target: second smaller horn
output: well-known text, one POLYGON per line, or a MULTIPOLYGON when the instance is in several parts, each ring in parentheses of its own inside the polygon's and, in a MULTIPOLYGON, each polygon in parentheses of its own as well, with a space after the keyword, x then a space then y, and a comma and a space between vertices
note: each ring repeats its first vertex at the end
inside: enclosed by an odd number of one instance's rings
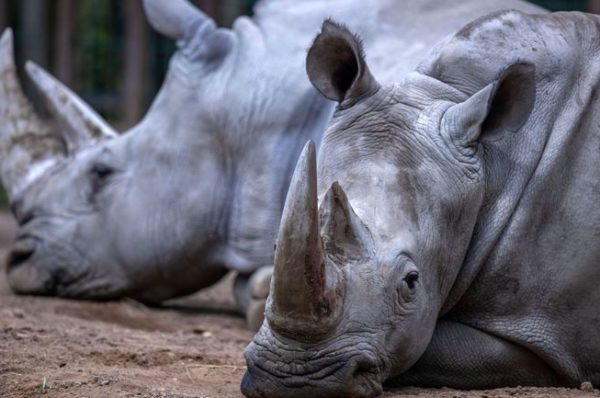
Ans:
POLYGON ((64 130, 65 140, 68 146, 69 153, 74 153, 84 147, 89 146, 107 139, 113 138, 118 135, 96 112, 74 93, 42 68, 30 61, 26 65, 27 72, 52 113, 61 124, 64 130))

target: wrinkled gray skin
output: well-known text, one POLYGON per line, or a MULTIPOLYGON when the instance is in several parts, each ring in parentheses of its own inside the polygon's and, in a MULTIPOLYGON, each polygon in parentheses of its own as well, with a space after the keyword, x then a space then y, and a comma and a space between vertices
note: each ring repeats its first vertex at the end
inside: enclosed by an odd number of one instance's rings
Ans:
POLYGON ((340 102, 322 142, 317 169, 313 146, 309 143, 300 159, 290 187, 280 229, 272 284, 264 325, 245 352, 248 368, 241 387, 247 397, 373 397, 382 393, 382 384, 485 388, 522 385, 578 385, 585 380, 600 385, 600 208, 599 149, 600 17, 578 13, 559 13, 534 16, 514 11, 493 14, 473 22, 434 49, 413 73, 396 85, 380 85, 371 74, 355 38, 344 28, 327 21, 307 56, 307 72, 314 84, 326 97, 340 102))
MULTIPOLYGON (((2 180, 8 189, 13 210, 20 225, 19 234, 8 265, 8 280, 15 292, 83 298, 113 298, 126 296, 145 301, 158 301, 190 293, 215 282, 230 269, 246 274, 273 263, 273 246, 287 188, 297 157, 308 138, 318 143, 335 105, 320 96, 304 74, 303 63, 308 45, 327 15, 351 23, 369 46, 373 68, 384 81, 412 69, 423 50, 475 17, 499 7, 493 1, 457 0, 441 6, 434 0, 409 1, 400 8, 395 0, 264 1, 257 6, 255 18, 240 17, 231 29, 217 29, 212 21, 184 0, 145 0, 146 13, 153 28, 178 41, 178 51, 172 58, 166 81, 143 122, 118 137, 83 105, 64 104, 79 100, 33 64, 27 69, 58 119, 61 137, 53 137, 26 105, 2 115, 2 126, 16 126, 16 131, 3 131, 2 180), (399 55, 391 75, 390 54, 399 55), (29 134, 39 138, 32 140, 21 137, 29 134), (34 127, 23 130, 26 123, 33 123, 34 127)), ((256 282, 264 306, 269 274, 256 282)), ((13 104, 17 89, 0 92, 5 104, 13 104)), ((534 10, 533 6, 515 0, 501 5, 534 10)), ((257 324, 263 319, 260 304, 251 315, 257 324)), ((8 60, 8 35, 3 42, 3 58, 8 60)))

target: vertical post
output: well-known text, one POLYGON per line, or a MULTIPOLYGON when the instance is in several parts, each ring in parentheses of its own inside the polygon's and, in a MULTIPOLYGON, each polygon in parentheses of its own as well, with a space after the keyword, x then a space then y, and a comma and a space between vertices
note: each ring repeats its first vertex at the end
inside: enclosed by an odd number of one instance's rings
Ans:
POLYGON ((218 0, 197 0, 197 4, 200 9, 216 21, 220 20, 219 15, 219 10, 218 3, 217 5, 218 0))
POLYGON ((220 15, 221 15, 220 25, 230 27, 238 16, 243 13, 243 7, 242 0, 230 0, 226 1, 221 1, 221 11, 220 15))
POLYGON ((47 14, 48 6, 49 2, 45 0, 20 0, 18 3, 20 7, 19 11, 20 33, 19 37, 23 60, 32 60, 46 68, 48 67, 48 43, 47 14))
POLYGON ((596 14, 600 14, 600 0, 587 0, 586 9, 587 12, 596 14))
POLYGON ((56 32, 54 40, 54 49, 55 53, 54 66, 54 73, 56 77, 68 86, 73 87, 73 64, 74 60, 73 53, 73 43, 75 28, 76 4, 76 0, 56 0, 55 20, 56 32))
POLYGON ((7 27, 8 23, 8 9, 7 0, 0 0, 0 32, 4 32, 2 31, 7 27))
POLYGON ((126 15, 125 22, 125 34, 124 57, 125 63, 124 80, 124 92, 122 97, 124 113, 124 121, 126 126, 129 127, 138 121, 143 116, 147 96, 146 71, 149 64, 148 59, 149 50, 148 49, 149 35, 141 0, 130 0, 126 2, 125 11, 126 15))

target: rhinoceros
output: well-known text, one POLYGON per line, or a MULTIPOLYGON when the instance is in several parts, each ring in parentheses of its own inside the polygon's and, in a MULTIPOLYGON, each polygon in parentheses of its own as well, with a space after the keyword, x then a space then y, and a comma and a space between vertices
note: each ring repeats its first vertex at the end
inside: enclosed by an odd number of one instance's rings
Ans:
POLYGON ((600 179, 597 172, 600 165, 600 17, 576 12, 535 15, 507 10, 477 19, 434 48, 414 71, 392 86, 378 83, 365 60, 360 42, 348 29, 328 20, 307 55, 306 68, 312 83, 325 96, 339 105, 323 138, 317 163, 314 144, 309 143, 302 152, 291 182, 278 235, 274 271, 265 322, 245 353, 248 368, 241 387, 247 397, 374 397, 382 393, 382 383, 468 389, 519 385, 576 386, 585 381, 600 385, 600 179))
MULTIPOLYGON (((403 73, 415 67, 420 53, 476 16, 498 8, 494 1, 456 0, 443 7, 433 0, 413 1, 399 8, 393 0, 261 1, 253 18, 240 17, 231 29, 218 28, 213 21, 185 0, 144 0, 146 13, 154 29, 178 41, 178 50, 172 58, 165 83, 143 121, 120 136, 72 92, 34 63, 28 63, 27 71, 58 122, 54 130, 39 120, 21 92, 12 63, 11 34, 6 32, 0 46, 1 75, 0 173, 20 229, 8 263, 8 280, 15 292, 81 298, 107 299, 128 296, 138 300, 155 302, 194 292, 219 280, 228 270, 239 271, 237 298, 250 312, 248 316, 260 325, 267 288, 261 289, 269 275, 257 280, 255 289, 248 289, 248 275, 266 265, 273 265, 273 248, 287 189, 298 156, 307 138, 319 142, 335 104, 319 95, 304 74, 305 51, 327 15, 348 21, 373 45, 372 65, 383 77, 388 73, 390 52, 403 58, 393 73, 403 73), (248 291, 254 292, 256 306, 248 305, 248 291)), ((531 11, 538 8, 516 0, 501 4, 531 11)))

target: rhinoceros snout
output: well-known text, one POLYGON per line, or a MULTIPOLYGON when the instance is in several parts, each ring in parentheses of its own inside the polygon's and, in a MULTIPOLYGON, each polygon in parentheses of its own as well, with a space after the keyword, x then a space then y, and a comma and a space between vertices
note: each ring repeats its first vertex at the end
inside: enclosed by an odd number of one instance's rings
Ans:
POLYGON ((241 384, 241 388, 242 392, 246 397, 251 398, 256 398, 260 397, 258 389, 254 379, 250 373, 246 371, 242 380, 241 384))
POLYGON ((35 266, 31 261, 35 254, 38 245, 36 241, 32 239, 26 238, 17 241, 8 255, 7 262, 8 283, 14 292, 24 294, 46 294, 52 279, 50 273, 35 266))
POLYGON ((302 380, 301 376, 295 375, 274 377, 265 374, 264 370, 250 364, 241 382, 241 391, 247 398, 273 398, 277 397, 302 398, 325 398, 334 397, 357 398, 367 398, 380 397, 383 393, 382 385, 372 365, 353 361, 340 366, 341 371, 336 371, 331 374, 320 379, 316 379, 306 376, 306 380, 302 380))
POLYGON ((9 271, 25 263, 32 257, 35 252, 37 244, 34 240, 26 238, 28 239, 21 239, 15 243, 7 258, 7 268, 9 271))

